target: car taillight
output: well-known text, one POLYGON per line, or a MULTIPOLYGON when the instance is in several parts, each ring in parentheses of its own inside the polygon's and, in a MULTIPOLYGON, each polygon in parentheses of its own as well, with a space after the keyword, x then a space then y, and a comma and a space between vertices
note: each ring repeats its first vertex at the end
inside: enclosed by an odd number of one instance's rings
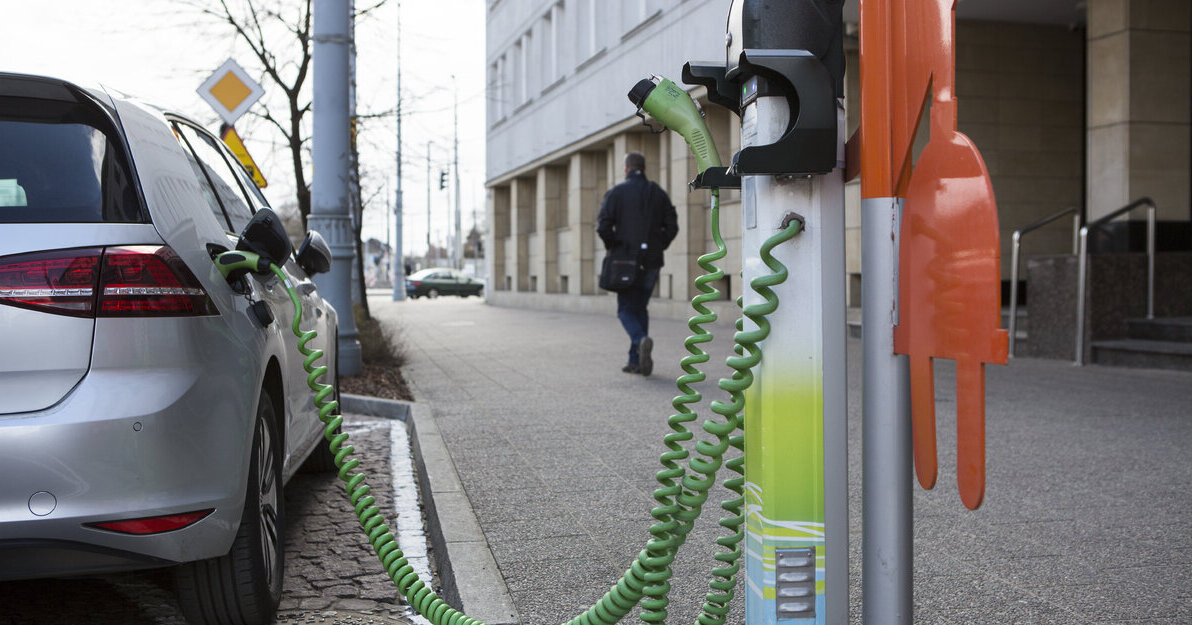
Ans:
POLYGON ((190 316, 218 314, 213 302, 194 276, 170 248, 163 246, 128 246, 109 248, 84 248, 25 254, 0 258, 0 303, 47 312, 79 317, 97 317, 190 316))
POLYGON ((212 301, 194 276, 171 249, 165 246, 131 246, 129 247, 109 248, 105 251, 100 280, 98 316, 111 317, 217 315, 212 301))
POLYGON ((143 535, 161 533, 176 530, 189 526, 205 517, 214 511, 214 509, 207 509, 193 512, 137 519, 95 523, 88 524, 88 526, 128 534, 143 535))
POLYGON ((102 251, 101 247, 34 253, 0 258, 0 303, 67 315, 85 317, 92 316, 95 297, 95 290, 102 251))

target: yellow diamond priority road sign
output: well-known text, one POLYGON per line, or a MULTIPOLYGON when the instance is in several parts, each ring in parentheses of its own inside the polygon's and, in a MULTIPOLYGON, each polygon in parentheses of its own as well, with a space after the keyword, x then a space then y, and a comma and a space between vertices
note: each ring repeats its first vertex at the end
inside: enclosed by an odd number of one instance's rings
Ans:
POLYGON ((264 91, 260 84, 253 80, 233 59, 229 59, 210 76, 196 91, 220 116, 226 124, 231 125, 240 117, 263 95, 264 91))

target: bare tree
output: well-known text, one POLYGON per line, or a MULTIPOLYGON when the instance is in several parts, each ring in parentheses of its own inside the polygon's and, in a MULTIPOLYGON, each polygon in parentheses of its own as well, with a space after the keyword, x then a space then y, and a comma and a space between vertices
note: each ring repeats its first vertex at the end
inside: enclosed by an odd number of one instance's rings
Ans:
MULTIPOLYGON (((297 205, 304 230, 311 207, 310 187, 307 181, 309 127, 303 122, 312 105, 307 80, 312 72, 312 0, 177 0, 212 21, 226 26, 238 41, 247 46, 253 58, 251 65, 263 76, 263 81, 277 87, 285 97, 284 109, 276 109, 267 105, 254 107, 248 113, 263 120, 280 132, 288 149, 293 170, 297 205)), ((376 0, 366 8, 354 12, 358 18, 383 6, 388 0, 376 0)))
MULTIPOLYGON (((251 108, 248 113, 266 122, 280 133, 289 152, 294 178, 296 202, 303 231, 306 227, 311 209, 311 193, 307 175, 309 164, 309 125, 304 122, 313 105, 307 82, 312 70, 312 1, 306 0, 177 0, 211 21, 227 28, 237 41, 247 46, 253 58, 247 65, 256 69, 264 82, 276 87, 284 97, 284 107, 264 105, 251 108)), ((351 146, 353 187, 349 199, 349 210, 354 226, 356 257, 355 276, 361 286, 356 301, 369 313, 364 294, 362 228, 363 220, 358 171, 359 160, 354 139, 351 146)), ((388 0, 375 0, 365 8, 353 11, 355 19, 382 7, 388 0)), ((386 117, 391 111, 358 116, 357 118, 386 117)))
POLYGON ((278 0, 246 0, 231 3, 226 0, 179 0, 212 21, 227 26, 236 39, 248 47, 256 62, 250 64, 263 75, 264 81, 279 89, 285 98, 285 110, 281 111, 265 106, 253 107, 248 113, 266 121, 280 132, 289 151, 294 177, 297 204, 304 230, 310 210, 310 189, 307 180, 305 146, 307 134, 303 121, 311 109, 311 97, 305 83, 311 72, 312 50, 312 0, 303 0, 297 3, 278 0))

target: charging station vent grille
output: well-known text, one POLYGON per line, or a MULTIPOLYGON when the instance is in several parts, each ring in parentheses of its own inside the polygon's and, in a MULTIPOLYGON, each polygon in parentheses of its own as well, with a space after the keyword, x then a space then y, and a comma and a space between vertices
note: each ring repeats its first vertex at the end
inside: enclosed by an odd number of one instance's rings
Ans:
POLYGON ((775 550, 776 574, 775 594, 776 598, 776 619, 814 619, 816 615, 816 547, 806 547, 775 550))

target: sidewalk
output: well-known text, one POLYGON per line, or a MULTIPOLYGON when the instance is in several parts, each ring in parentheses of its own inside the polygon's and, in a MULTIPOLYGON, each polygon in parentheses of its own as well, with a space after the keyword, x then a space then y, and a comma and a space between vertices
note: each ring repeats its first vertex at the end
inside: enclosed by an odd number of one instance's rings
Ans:
MULTIPOLYGON (((563 623, 597 600, 619 577, 645 543, 658 461, 687 328, 686 322, 652 319, 656 366, 650 379, 621 373, 627 341, 614 317, 497 308, 469 298, 396 302, 376 296, 370 300, 373 314, 398 331, 409 355, 405 373, 423 407, 415 427, 437 430, 466 499, 436 522, 455 534, 454 541, 490 550, 497 572, 479 562, 469 566, 446 554, 468 613, 498 613, 491 605, 470 605, 467 584, 486 585, 487 601, 500 602, 503 583, 517 615, 506 621, 537 625, 563 623)), ((933 492, 915 488, 915 622, 933 624, 1082 623, 1192 623, 1192 441, 1192 373, 1074 366, 1066 362, 1017 359, 1008 367, 987 367, 988 488, 983 508, 965 511, 955 490, 954 379, 950 362, 937 363, 940 480, 933 492)), ((676 561, 669 623, 690 623, 699 608, 712 564, 722 491, 712 493, 704 516, 676 561)), ((860 341, 849 338, 851 622, 860 623, 861 380, 860 341)), ((712 382, 721 375, 732 326, 720 323, 707 372, 712 382)), ((707 384, 704 399, 721 399, 719 390, 707 384)), ((743 623, 741 600, 728 622, 743 623)))

